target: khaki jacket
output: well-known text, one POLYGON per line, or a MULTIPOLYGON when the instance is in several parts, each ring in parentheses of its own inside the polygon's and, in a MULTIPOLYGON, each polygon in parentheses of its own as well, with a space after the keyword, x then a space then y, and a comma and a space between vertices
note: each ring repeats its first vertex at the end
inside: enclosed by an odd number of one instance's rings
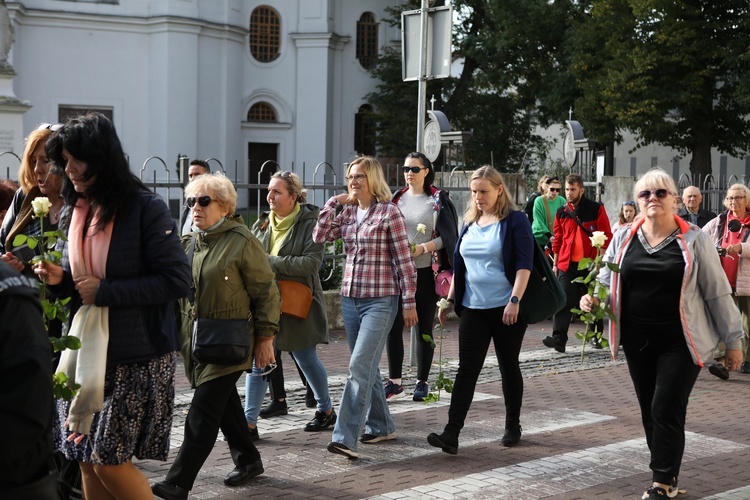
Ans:
POLYGON ((255 238, 239 216, 226 220, 217 228, 208 232, 190 233, 182 237, 182 244, 187 252, 194 236, 196 241, 192 265, 192 276, 195 289, 194 309, 187 298, 180 300, 181 348, 186 374, 193 388, 207 381, 239 371, 246 371, 252 368, 255 335, 274 336, 279 329, 280 297, 274 276, 260 242, 255 238), (197 363, 191 358, 193 321, 196 317, 218 319, 239 319, 248 318, 248 333, 251 337, 251 354, 244 363, 237 365, 221 365, 197 363))

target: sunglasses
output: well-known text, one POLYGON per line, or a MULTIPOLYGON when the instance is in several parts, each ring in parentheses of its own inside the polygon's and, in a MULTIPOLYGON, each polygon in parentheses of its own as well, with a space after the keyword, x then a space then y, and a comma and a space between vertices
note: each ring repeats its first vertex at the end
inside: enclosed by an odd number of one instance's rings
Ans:
POLYGON ((652 191, 650 190, 646 190, 640 191, 637 195, 639 199, 645 200, 649 200, 653 194, 660 200, 666 198, 670 194, 669 190, 665 189, 657 189, 652 191))
POLYGON ((252 376, 259 377, 263 377, 268 375, 274 370, 278 367, 276 363, 272 363, 272 364, 266 366, 262 368, 260 372, 256 372, 254 371, 249 374, 252 376))
MULTIPOLYGON (((627 201, 622 203, 623 206, 635 206, 635 202, 633 201, 627 201)), ((657 195, 658 197, 658 194, 657 195)))
POLYGON ((59 123, 55 124, 45 123, 41 123, 36 130, 49 130, 52 132, 56 132, 62 128, 63 124, 59 123))
POLYGON ((213 200, 212 200, 210 196, 203 196, 199 197, 189 197, 186 199, 186 203, 189 208, 193 208, 197 202, 201 207, 208 207, 213 200))
POLYGON ((561 188, 557 188, 552 187, 548 188, 550 190, 548 191, 555 192, 560 192, 561 190, 561 188))
POLYGON ((422 169, 427 169, 426 167, 422 167, 414 166, 413 167, 403 166, 402 169, 403 173, 405 174, 410 172, 415 174, 419 173, 422 169))

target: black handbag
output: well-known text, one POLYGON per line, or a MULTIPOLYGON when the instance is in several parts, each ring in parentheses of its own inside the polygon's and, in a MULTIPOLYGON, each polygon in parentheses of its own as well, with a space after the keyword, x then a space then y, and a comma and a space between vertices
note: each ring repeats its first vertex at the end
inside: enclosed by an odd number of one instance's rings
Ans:
POLYGON ((528 324, 534 324, 552 317, 566 305, 566 294, 559 280, 555 275, 548 259, 543 250, 535 240, 533 266, 526 289, 520 302, 519 315, 522 321, 528 324))
POLYGON ((192 335, 192 357, 196 362, 205 363, 227 365, 241 364, 247 361, 250 354, 250 335, 248 325, 248 320, 235 320, 200 318, 195 320, 192 335))
MULTIPOLYGON (((198 318, 194 321, 192 335, 192 359, 200 363, 227 365, 233 365, 245 363, 250 355, 251 336, 249 330, 248 319, 231 320, 224 319, 198 318)), ((192 268, 195 245, 195 238, 193 234, 188 252, 189 261, 192 268)), ((195 285, 193 285, 189 299, 192 306, 194 304, 195 294, 195 285)))

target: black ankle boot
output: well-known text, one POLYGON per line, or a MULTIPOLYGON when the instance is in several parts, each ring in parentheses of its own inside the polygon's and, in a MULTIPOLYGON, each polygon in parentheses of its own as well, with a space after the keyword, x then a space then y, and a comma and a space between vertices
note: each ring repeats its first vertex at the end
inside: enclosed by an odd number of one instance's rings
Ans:
POLYGON ((501 444, 508 447, 516 445, 519 443, 522 429, 519 423, 510 424, 506 423, 505 430, 504 434, 501 440, 501 444))
POLYGON ((458 437, 452 433, 444 432, 442 434, 430 433, 427 438, 429 445, 436 447, 441 448, 443 452, 450 454, 456 455, 458 446, 458 437))

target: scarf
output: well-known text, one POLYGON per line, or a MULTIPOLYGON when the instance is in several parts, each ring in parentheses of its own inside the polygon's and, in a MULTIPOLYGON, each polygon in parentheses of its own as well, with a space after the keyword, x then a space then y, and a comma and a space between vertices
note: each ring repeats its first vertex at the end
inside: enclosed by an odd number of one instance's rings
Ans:
MULTIPOLYGON (((90 432, 94 414, 102 410, 103 406, 109 329, 109 308, 92 305, 82 305, 74 315, 69 334, 79 338, 82 345, 80 350, 64 350, 57 371, 64 373, 75 383, 81 384, 81 388, 71 402, 67 420, 69 429, 75 433, 86 434, 90 432)), ((88 226, 88 234, 84 234, 87 228, 86 223, 90 209, 90 202, 80 197, 72 213, 68 237, 70 264, 72 277, 94 276, 103 280, 106 276, 106 267, 113 226, 112 220, 101 230, 95 229, 98 218, 95 213, 88 226)))
POLYGON ((293 226, 296 217, 302 209, 297 202, 290 214, 280 220, 277 217, 275 213, 272 210, 269 215, 270 230, 269 249, 269 255, 277 256, 280 249, 287 235, 293 226))

